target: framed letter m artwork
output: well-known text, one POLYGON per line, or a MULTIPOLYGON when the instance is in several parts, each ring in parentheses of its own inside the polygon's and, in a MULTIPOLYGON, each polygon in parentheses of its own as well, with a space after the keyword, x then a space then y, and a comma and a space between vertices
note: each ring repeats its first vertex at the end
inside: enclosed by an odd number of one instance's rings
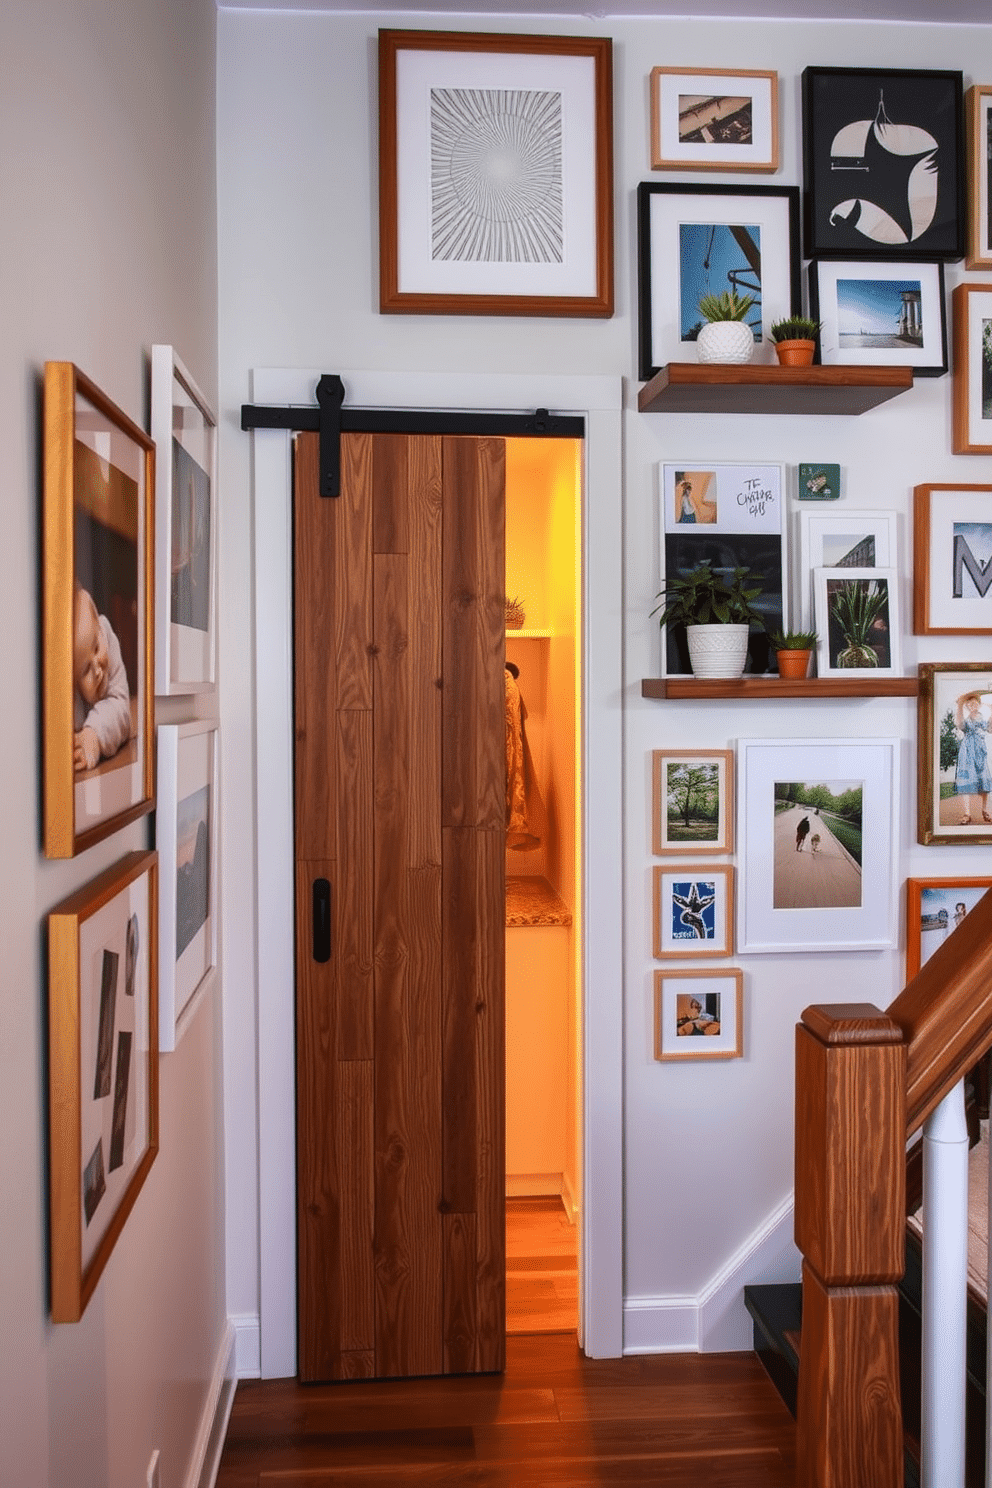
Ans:
POLYGON ((992 634, 992 486, 936 484, 916 486, 914 494, 914 634, 992 634))

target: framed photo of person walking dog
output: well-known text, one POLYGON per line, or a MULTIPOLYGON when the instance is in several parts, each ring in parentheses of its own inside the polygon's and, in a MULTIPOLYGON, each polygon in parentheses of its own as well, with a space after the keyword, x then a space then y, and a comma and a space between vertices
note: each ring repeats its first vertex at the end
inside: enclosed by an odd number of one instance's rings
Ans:
POLYGON ((730 955, 733 949, 733 896, 734 870, 731 865, 693 865, 654 868, 654 959, 716 957, 730 955))
POLYGON ((992 843, 992 768, 990 764, 989 736, 992 731, 992 665, 976 663, 922 663, 919 667, 918 727, 918 840, 924 844, 992 843))
POLYGON ((900 741, 893 738, 821 739, 796 738, 773 740, 738 740, 739 849, 742 863, 737 912, 740 953, 886 949, 895 944, 894 884, 900 741))

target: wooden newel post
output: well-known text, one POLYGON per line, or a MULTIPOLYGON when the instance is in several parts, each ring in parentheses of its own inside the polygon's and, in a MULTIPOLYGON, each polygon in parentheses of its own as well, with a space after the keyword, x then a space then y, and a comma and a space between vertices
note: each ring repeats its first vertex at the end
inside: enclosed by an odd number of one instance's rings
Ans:
POLYGON ((803 1307, 798 1394, 798 1488, 900 1488, 903 1481, 903 1427, 900 1401, 897 1284, 904 1272, 905 1234, 906 1049, 900 1027, 871 1003, 807 1007, 797 1028, 796 1081, 795 1240, 803 1255, 803 1307))

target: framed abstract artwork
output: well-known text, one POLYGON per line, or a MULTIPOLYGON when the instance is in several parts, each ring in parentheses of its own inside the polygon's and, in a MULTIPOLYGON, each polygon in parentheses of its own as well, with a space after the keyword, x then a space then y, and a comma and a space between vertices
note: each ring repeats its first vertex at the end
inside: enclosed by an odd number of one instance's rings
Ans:
POLYGON ((612 41, 608 38, 465 32, 379 30, 379 148, 380 312, 391 313, 607 317, 613 314, 612 41))
POLYGON ((152 440, 71 363, 47 362, 44 383, 44 576, 43 588, 44 848, 48 858, 69 858, 153 809, 153 545, 152 512, 156 450, 152 440))
POLYGON ((84 1312, 158 1151, 157 945, 157 869, 155 853, 134 851, 49 913, 50 1221, 52 1319, 56 1322, 76 1322, 84 1312))
POLYGON ((656 959, 718 957, 730 955, 733 948, 733 892, 734 870, 731 865, 711 864, 704 866, 655 867, 654 872, 654 955, 656 959))
POLYGON ((918 485, 914 490, 914 634, 992 634, 992 485, 936 484, 918 485))
POLYGON ((656 970, 654 978, 654 1056, 657 1061, 740 1058, 743 1054, 743 972, 739 969, 693 969, 656 970))
POLYGON ((992 85, 975 85, 968 89, 966 95, 965 147, 967 171, 967 193, 968 209, 966 267, 970 269, 992 269, 992 132, 992 85))
POLYGON ((992 666, 977 662, 923 663, 919 666, 918 725, 918 840, 925 845, 992 844, 992 781, 988 743, 992 725, 992 666))
POLYGON ((658 66, 652 69, 650 81, 651 99, 651 168, 665 170, 775 172, 779 167, 778 76, 775 72, 658 66))
POLYGON ((199 388, 171 346, 158 344, 152 347, 151 427, 158 454, 156 469, 156 529, 155 690, 158 695, 187 694, 211 689, 215 682, 216 624, 216 587, 215 418, 199 388))
POLYGON ((909 878, 906 884, 906 979, 911 980, 934 953, 953 933, 992 886, 992 877, 944 877, 940 878, 909 878))
POLYGON ((952 451, 957 454, 992 454, 992 286, 978 283, 964 283, 956 286, 952 293, 952 311, 954 339, 952 422, 952 451))
POLYGON ((962 121, 963 88, 961 72, 813 66, 803 70, 802 81, 804 184, 804 255, 811 259, 913 259, 918 261, 957 260, 964 253, 964 187, 962 121))
POLYGON ((818 261, 809 266, 809 296, 811 317, 822 322, 817 352, 823 365, 909 366, 916 376, 941 376, 948 368, 943 265, 922 262, 818 261))
POLYGON ((652 798, 653 850, 658 855, 671 853, 714 854, 730 853, 733 843, 733 756, 730 750, 666 750, 654 750, 652 760, 652 798))

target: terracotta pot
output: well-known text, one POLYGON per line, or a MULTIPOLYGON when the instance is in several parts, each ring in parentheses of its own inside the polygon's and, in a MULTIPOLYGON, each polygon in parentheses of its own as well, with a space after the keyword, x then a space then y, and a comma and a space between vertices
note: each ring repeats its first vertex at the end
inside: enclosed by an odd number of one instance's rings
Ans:
POLYGON ((781 678, 791 680, 801 680, 807 677, 810 659, 812 653, 810 649, 798 650, 780 649, 777 653, 778 672, 781 678))
POLYGON ((783 365, 798 366, 807 366, 812 365, 816 343, 812 340, 800 339, 776 342, 775 349, 779 363, 783 365))

